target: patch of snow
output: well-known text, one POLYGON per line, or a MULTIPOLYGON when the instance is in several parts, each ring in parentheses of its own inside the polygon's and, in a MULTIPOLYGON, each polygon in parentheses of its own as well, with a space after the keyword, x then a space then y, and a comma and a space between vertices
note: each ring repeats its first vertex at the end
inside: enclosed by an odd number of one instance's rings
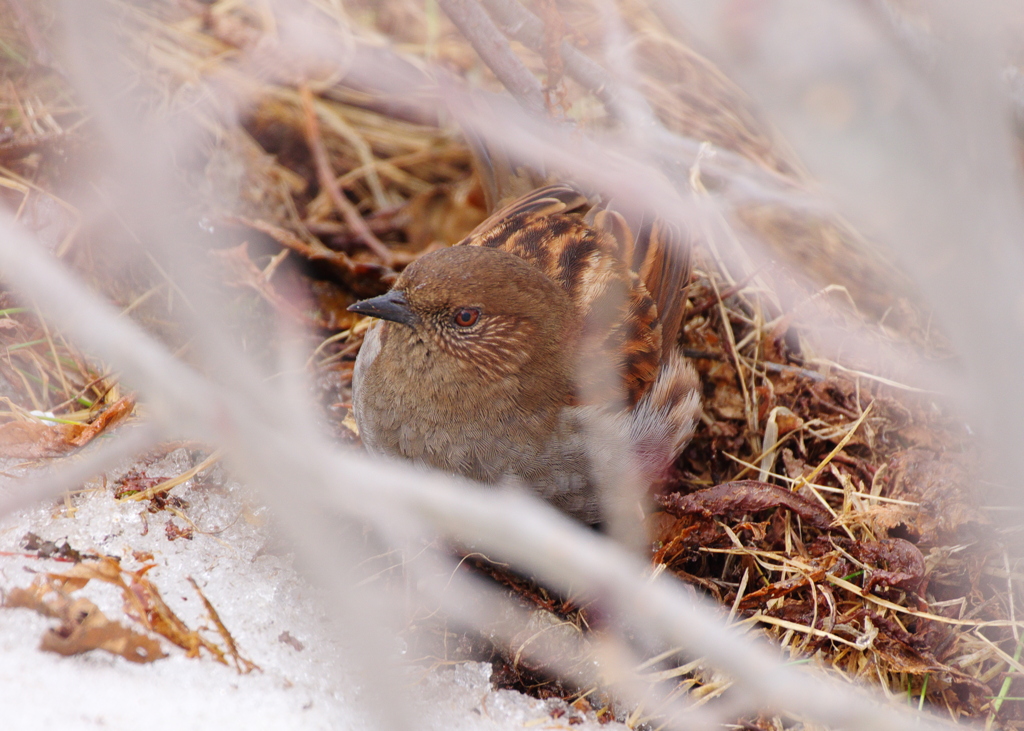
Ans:
POLYGON ((450 731, 497 731, 528 728, 546 730, 561 729, 579 731, 626 731, 627 726, 616 722, 600 724, 592 712, 583 714, 559 699, 538 700, 510 690, 495 690, 490 683, 492 668, 488 663, 463 663, 453 667, 434 671, 430 674, 419 689, 419 697, 425 710, 422 720, 426 728, 450 731))
MULTIPOLYGON (((268 550, 269 536, 260 509, 251 505, 244 487, 218 475, 213 476, 179 485, 171 494, 189 503, 183 513, 196 523, 192 539, 169 540, 168 520, 185 530, 189 523, 167 511, 150 512, 146 502, 116 502, 110 486, 99 483, 66 504, 61 501, 24 510, 0 520, 0 591, 28 586, 37 572, 65 573, 73 564, 37 557, 24 549, 24 536, 30 532, 59 546, 66 541, 74 550, 118 557, 125 568, 133 571, 150 562, 157 565, 145 575, 158 587, 164 600, 192 629, 209 628, 207 636, 222 645, 188 577, 194 578, 232 635, 242 655, 258 664, 263 671, 243 675, 205 655, 196 660, 161 638, 166 658, 140 665, 99 650, 67 658, 38 649, 43 634, 57 622, 27 609, 0 608, 0 727, 7 731, 50 728, 74 731, 147 728, 156 731, 185 729, 371 729, 371 724, 357 705, 360 679, 337 662, 347 655, 331 632, 315 590, 293 568, 290 558, 268 550)), ((625 729, 621 724, 602 724, 557 700, 541 701, 509 691, 493 690, 489 664, 467 663, 429 672, 412 689, 417 728, 451 731, 495 731, 524 728, 625 729)), ((112 620, 141 631, 125 614, 119 589, 94 580, 74 595, 90 599, 112 620)), ((145 466, 146 475, 172 477, 192 467, 193 456, 181 448, 145 466)), ((108 475, 108 483, 127 473, 130 466, 108 475)), ((424 676, 422 668, 412 668, 413 679, 424 676)))

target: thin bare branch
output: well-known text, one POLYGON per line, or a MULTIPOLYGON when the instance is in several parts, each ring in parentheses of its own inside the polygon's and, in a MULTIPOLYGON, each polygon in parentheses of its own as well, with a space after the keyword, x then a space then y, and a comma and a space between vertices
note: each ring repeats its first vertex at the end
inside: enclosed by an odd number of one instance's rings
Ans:
POLYGON ((502 83, 524 108, 533 113, 543 115, 545 111, 544 96, 540 82, 513 52, 508 42, 485 11, 476 0, 439 0, 439 4, 448 16, 472 45, 486 65, 491 69, 502 83))
MULTIPOLYGON (((649 127, 657 124, 652 110, 643 96, 624 88, 599 64, 588 57, 564 39, 560 44, 559 51, 569 76, 600 99, 612 116, 624 123, 634 123, 638 121, 649 127)), ((482 0, 487 10, 506 33, 537 53, 543 53, 545 42, 543 21, 524 7, 516 0, 482 0)))

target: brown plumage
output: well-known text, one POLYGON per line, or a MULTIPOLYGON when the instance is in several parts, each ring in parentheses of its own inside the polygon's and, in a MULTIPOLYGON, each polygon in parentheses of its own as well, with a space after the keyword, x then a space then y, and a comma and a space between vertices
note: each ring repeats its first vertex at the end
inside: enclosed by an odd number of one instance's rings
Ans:
POLYGON ((662 477, 689 437, 697 407, 697 376, 676 350, 689 272, 688 252, 678 244, 678 234, 659 221, 639 226, 635 237, 623 216, 607 208, 593 207, 579 191, 565 184, 538 189, 496 212, 456 247, 429 253, 407 268, 388 294, 353 305, 352 310, 380 318, 368 332, 353 375, 353 405, 363 441, 371 451, 401 456, 491 484, 511 479, 524 482, 561 509, 588 523, 601 520, 599 453, 623 446, 646 483, 662 477), (594 445, 593 434, 615 439, 619 445, 594 445))

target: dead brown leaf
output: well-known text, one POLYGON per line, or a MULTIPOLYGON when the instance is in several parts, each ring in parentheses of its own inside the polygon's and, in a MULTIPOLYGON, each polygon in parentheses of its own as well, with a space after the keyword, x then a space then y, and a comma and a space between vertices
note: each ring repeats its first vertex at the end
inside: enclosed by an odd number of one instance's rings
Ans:
POLYGON ((777 486, 753 480, 740 480, 719 485, 686 495, 672 494, 661 497, 659 501, 664 508, 678 517, 689 514, 697 514, 705 517, 734 516, 776 508, 784 507, 798 514, 809 525, 824 530, 829 528, 833 517, 819 505, 813 503, 799 495, 777 486))
POLYGON ((241 674, 260 668, 241 655, 233 639, 214 608, 195 582, 191 581, 226 646, 226 650, 189 627, 163 600, 157 587, 144 575, 155 566, 151 564, 136 571, 127 571, 113 558, 103 557, 98 560, 80 562, 64 573, 51 573, 37 580, 27 589, 11 589, 4 601, 5 607, 24 607, 61 620, 61 625, 43 638, 42 649, 63 654, 76 654, 93 649, 103 649, 135 662, 150 662, 164 656, 157 640, 130 630, 108 619, 87 599, 70 597, 72 593, 84 587, 92 580, 112 584, 121 590, 126 614, 149 631, 161 636, 186 651, 187 657, 198 657, 203 649, 221 664, 233 664, 241 674))
POLYGON ((870 573, 863 589, 868 593, 880 585, 902 589, 922 597, 927 584, 925 559, 920 550, 913 544, 905 540, 897 538, 874 542, 858 541, 850 551, 856 558, 874 567, 870 573))
POLYGON ((0 425, 0 457, 34 459, 59 456, 82 446, 130 415, 135 405, 135 397, 127 396, 107 407, 89 424, 50 423, 39 421, 15 421, 0 425))
POLYGON ((4 606, 26 608, 48 617, 59 619, 60 625, 47 631, 41 640, 40 649, 68 656, 100 649, 137 663, 149 663, 166 656, 157 640, 136 632, 108 618, 88 599, 71 597, 71 593, 81 586, 73 582, 64 582, 51 578, 38 577, 30 587, 12 589, 5 598, 4 606))
POLYGON ((990 521, 981 508, 966 458, 956 454, 919 449, 911 449, 893 455, 888 464, 887 495, 920 503, 915 515, 902 522, 923 544, 940 544, 944 541, 954 541, 961 537, 961 531, 966 528, 976 529, 988 525, 990 521))

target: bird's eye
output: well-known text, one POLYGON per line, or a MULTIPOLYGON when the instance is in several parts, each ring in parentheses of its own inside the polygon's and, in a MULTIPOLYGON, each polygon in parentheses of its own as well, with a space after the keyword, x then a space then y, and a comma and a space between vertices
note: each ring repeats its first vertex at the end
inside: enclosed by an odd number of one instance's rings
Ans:
POLYGON ((470 327, 476 323, 480 314, 480 310, 475 308, 462 308, 455 313, 454 318, 455 324, 461 327, 470 327))

